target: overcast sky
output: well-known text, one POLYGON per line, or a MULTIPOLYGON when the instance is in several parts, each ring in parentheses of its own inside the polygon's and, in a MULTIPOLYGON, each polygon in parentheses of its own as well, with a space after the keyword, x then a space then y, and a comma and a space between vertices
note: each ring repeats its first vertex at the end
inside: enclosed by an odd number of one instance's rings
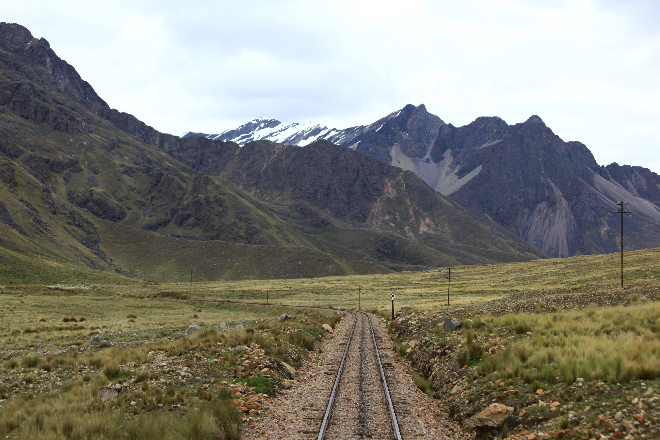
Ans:
POLYGON ((458 127, 480 116, 500 116, 510 124, 524 121, 535 113, 562 139, 583 141, 602 165, 614 162, 646 166, 660 173, 660 1, 533 1, 529 0, 467 1, 239 1, 49 1, 3 2, 1 20, 28 26, 35 37, 45 37, 59 56, 72 64, 110 106, 132 114, 161 131, 181 135, 188 131, 216 133, 258 117, 271 117, 286 121, 316 121, 338 128, 370 123, 409 103, 425 103, 428 110, 458 127))

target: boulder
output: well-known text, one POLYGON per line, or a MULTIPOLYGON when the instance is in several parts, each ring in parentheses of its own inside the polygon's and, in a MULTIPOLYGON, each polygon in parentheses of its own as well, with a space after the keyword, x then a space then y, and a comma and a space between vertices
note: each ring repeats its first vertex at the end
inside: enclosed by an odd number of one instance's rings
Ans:
POLYGON ((281 321, 285 321, 291 319, 291 316, 286 313, 283 313, 278 319, 281 321))
POLYGON ((493 403, 466 421, 466 427, 480 430, 492 428, 498 428, 513 414, 514 408, 498 403, 493 403))
POLYGON ((444 322, 443 329, 446 331, 452 331, 460 329, 462 325, 460 320, 456 318, 446 318, 444 322))
POLYGON ((100 400, 103 402, 113 399, 119 395, 119 391, 114 388, 108 387, 103 387, 100 392, 100 400))
POLYGON ((191 324, 189 325, 188 325, 185 331, 185 335, 188 336, 199 332, 203 330, 201 326, 192 324, 191 324))
POLYGON ((324 329, 330 333, 333 333, 333 329, 332 328, 329 324, 325 323, 322 326, 324 329))
POLYGON ((284 368, 286 371, 286 375, 287 375, 289 379, 293 379, 296 373, 296 369, 294 367, 283 361, 280 361, 280 363, 284 368))

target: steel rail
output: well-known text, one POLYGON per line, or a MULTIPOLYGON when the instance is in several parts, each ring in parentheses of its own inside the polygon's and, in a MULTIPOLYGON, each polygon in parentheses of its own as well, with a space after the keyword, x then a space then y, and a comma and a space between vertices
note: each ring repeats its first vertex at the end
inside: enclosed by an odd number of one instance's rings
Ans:
POLYGON ((343 355, 341 361, 339 368, 337 372, 335 380, 325 414, 318 435, 317 440, 323 440, 328 424, 337 389, 339 384, 342 372, 344 365, 349 349, 351 343, 358 318, 356 314, 354 323, 343 355))
POLYGON ((371 317, 367 315, 371 332, 372 338, 374 345, 382 382, 387 402, 395 438, 397 440, 402 440, 395 411, 393 405, 390 394, 389 389, 382 364, 381 359, 372 324, 371 317))

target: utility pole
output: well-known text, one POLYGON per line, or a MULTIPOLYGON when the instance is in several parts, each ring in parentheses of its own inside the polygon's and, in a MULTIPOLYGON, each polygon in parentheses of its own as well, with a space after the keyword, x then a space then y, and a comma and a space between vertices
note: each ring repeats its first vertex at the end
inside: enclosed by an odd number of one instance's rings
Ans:
POLYGON ((623 264, 624 242, 623 215, 630 212, 625 210, 624 205, 626 201, 620 201, 616 204, 619 206, 619 209, 614 211, 610 211, 610 213, 615 214, 620 214, 620 275, 621 287, 623 290, 623 264))
POLYGON ((391 294, 392 310, 392 320, 396 319, 395 318, 394 313, 394 304, 395 294, 391 294))
POLYGON ((361 288, 359 285, 358 290, 358 309, 360 312, 361 308, 361 288))
POLYGON ((448 278, 447 297, 447 304, 449 307, 450 303, 450 293, 451 275, 451 266, 449 266, 448 269, 448 278))

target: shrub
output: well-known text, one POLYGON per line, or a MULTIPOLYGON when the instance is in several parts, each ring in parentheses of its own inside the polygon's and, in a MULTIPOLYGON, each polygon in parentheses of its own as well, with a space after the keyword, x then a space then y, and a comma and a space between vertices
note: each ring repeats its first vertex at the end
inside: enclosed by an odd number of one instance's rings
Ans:
POLYGON ((26 368, 35 368, 39 366, 43 361, 43 358, 39 356, 27 356, 21 360, 21 365, 26 368))
POLYGON ((304 332, 298 331, 287 335, 287 339, 291 342, 307 350, 313 350, 315 341, 313 337, 304 332))
POLYGON ((408 345, 404 343, 400 344, 396 343, 398 344, 395 344, 395 350, 398 356, 402 358, 406 358, 407 354, 408 345))
POLYGON ((159 374, 151 372, 147 371, 141 371, 137 376, 135 379, 135 383, 144 382, 148 380, 157 379, 159 374))
POLYGON ((241 416, 231 402, 227 400, 214 399, 209 402, 202 404, 199 409, 192 410, 187 414, 186 421, 184 428, 184 438, 201 439, 212 438, 232 440, 236 440, 240 439, 241 416))
POLYGON ((420 375, 415 374, 413 379, 416 386, 425 393, 429 395, 433 394, 432 393, 432 388, 429 380, 424 377, 420 375))

